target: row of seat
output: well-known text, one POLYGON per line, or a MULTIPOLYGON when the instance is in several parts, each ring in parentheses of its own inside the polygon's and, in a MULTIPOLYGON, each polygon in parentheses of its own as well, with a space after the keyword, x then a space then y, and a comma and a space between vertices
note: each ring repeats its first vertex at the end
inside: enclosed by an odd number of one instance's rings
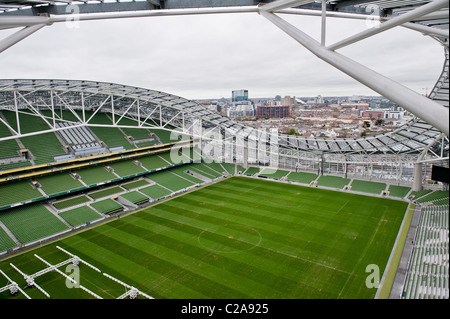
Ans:
POLYGON ((449 299, 449 231, 448 227, 449 219, 449 205, 443 205, 441 206, 431 206, 423 207, 421 213, 420 221, 417 229, 417 233, 413 245, 413 249, 405 283, 403 293, 403 298, 410 299, 449 299))

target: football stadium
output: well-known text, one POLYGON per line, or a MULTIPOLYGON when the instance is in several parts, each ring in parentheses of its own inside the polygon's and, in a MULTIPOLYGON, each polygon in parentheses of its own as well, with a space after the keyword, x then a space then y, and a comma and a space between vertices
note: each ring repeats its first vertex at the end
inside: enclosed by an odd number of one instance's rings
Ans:
POLYGON ((0 0, 0 29, 20 28, 17 32, 0 42, 0 53, 42 28, 67 20, 67 6, 77 4, 79 21, 116 18, 229 13, 260 14, 321 59, 414 114, 414 118, 395 130, 372 136, 356 138, 333 138, 286 135, 250 127, 212 111, 191 100, 165 92, 123 84, 67 79, 0 79, 0 299, 403 299, 449 299, 449 261, 448 116, 449 100, 448 1, 402 0, 391 1, 345 0, 323 1, 277 0, 183 1, 179 0, 93 1, 0 0), (444 57, 442 72, 431 92, 423 96, 334 51, 394 27, 403 27, 422 33, 441 44, 444 57), (285 14, 315 16, 325 25, 326 18, 367 19, 367 6, 377 6, 379 25, 326 47, 282 19, 285 14))

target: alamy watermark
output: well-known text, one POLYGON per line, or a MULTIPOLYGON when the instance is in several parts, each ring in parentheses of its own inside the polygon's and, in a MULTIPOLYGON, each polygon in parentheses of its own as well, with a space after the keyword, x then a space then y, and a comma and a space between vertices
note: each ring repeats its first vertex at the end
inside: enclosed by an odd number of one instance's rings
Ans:
POLYGON ((80 271, 79 267, 72 264, 70 264, 66 267, 65 271, 67 275, 65 283, 66 287, 70 289, 73 288, 79 288, 80 286, 80 271))
POLYGON ((68 6, 67 4, 65 11, 68 15, 65 22, 66 26, 70 29, 78 29, 80 26, 80 18, 79 20, 80 9, 78 5, 73 4, 69 4, 68 6))
POLYGON ((370 274, 366 277, 366 279, 365 283, 367 288, 371 289, 373 288, 378 289, 378 288, 380 284, 380 270, 378 265, 374 264, 369 264, 368 266, 367 264, 365 271, 370 274))
POLYGON ((263 129, 254 129, 249 133, 245 130, 235 132, 218 127, 203 127, 201 120, 195 120, 186 132, 178 132, 172 131, 170 138, 173 141, 185 141, 193 138, 195 149, 199 150, 191 155, 190 147, 181 147, 181 142, 173 145, 170 152, 170 157, 174 164, 182 163, 188 158, 192 158, 193 161, 202 160, 207 163, 218 162, 245 164, 251 165, 264 166, 264 174, 273 174, 279 169, 279 134, 277 128, 263 129))
POLYGON ((379 28, 381 24, 380 18, 380 7, 376 5, 370 4, 365 9, 365 10, 368 15, 368 16, 365 21, 367 28, 379 28))

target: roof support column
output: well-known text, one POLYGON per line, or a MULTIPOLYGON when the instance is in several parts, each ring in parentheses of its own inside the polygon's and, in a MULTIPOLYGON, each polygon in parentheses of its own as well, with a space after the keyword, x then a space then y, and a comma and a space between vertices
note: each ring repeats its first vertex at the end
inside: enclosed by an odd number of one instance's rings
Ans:
POLYGON ((326 34, 326 0, 322 0, 322 7, 321 26, 321 45, 324 46, 325 46, 326 34))
POLYGON ((422 180, 423 176, 422 171, 422 163, 418 162, 414 163, 414 171, 413 182, 413 186, 412 190, 414 191, 418 191, 422 190, 422 180))

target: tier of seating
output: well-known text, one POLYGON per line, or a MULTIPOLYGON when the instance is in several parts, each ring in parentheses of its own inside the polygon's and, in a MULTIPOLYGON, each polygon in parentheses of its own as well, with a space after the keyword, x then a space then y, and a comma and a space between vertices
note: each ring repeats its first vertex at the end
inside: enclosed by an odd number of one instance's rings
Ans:
MULTIPOLYGON (((323 175, 319 175, 315 173, 292 171, 281 169, 276 170, 266 167, 267 168, 254 167, 252 166, 247 169, 242 171, 242 174, 247 176, 267 178, 277 180, 284 180, 288 182, 335 189, 375 195, 390 196, 388 197, 403 199, 411 192, 411 188, 407 186, 391 185, 381 182, 361 180, 357 179, 345 178, 339 176, 323 175)), ((415 193, 421 195, 431 192, 431 190, 425 190, 415 193)), ((446 203, 445 199, 439 199, 440 201, 446 203)))
POLYGON ((17 207, 4 211, 2 211, 0 215, 0 221, 14 236, 21 244, 27 244, 44 238, 60 232, 71 229, 66 224, 53 214, 41 203, 40 203, 17 207))
MULTIPOLYGON (((170 131, 159 129, 137 128, 138 122, 125 117, 120 120, 121 125, 137 126, 134 128, 124 128, 100 126, 75 126, 83 116, 79 110, 76 117, 72 112, 59 110, 55 116, 55 128, 65 128, 54 133, 47 133, 7 140, 0 142, 0 170, 7 170, 49 163, 69 159, 106 153, 110 151, 127 150, 171 142, 170 131), (26 158, 18 151, 22 149, 29 150, 26 158)), ((19 111, 20 125, 20 132, 24 134, 42 131, 50 129, 49 123, 53 123, 52 111, 40 110, 41 117, 25 109, 19 111)), ((100 112, 96 113, 85 111, 84 118, 90 119, 89 124, 97 125, 112 125, 110 114, 100 112)), ((18 131, 16 116, 16 112, 5 110, 1 110, 0 117, 14 129, 18 131)), ((0 138, 12 136, 12 133, 6 125, 0 121, 0 138)))
POLYGON ((351 183, 351 190, 360 192, 377 194, 379 195, 382 191, 386 190, 386 184, 384 183, 370 181, 366 181, 354 179, 351 183))
POLYGON ((449 191, 437 190, 436 191, 430 192, 421 197, 416 199, 417 204, 418 203, 431 203, 439 205, 444 205, 449 203, 449 191))
POLYGON ((317 183, 318 186, 328 187, 331 188, 342 189, 346 186, 349 185, 351 180, 347 178, 344 178, 336 176, 327 176, 323 175, 318 178, 317 183))
POLYGON ((146 173, 133 178, 120 179, 115 172, 118 167, 125 170, 124 176, 128 174, 130 165, 140 168, 132 160, 124 161, 127 165, 122 167, 115 165, 113 172, 108 172, 106 168, 102 166, 81 169, 76 173, 81 177, 79 180, 69 173, 59 173, 36 178, 36 183, 32 184, 28 181, 11 182, 0 185, 0 206, 4 203, 12 204, 24 198, 28 201, 36 199, 41 202, 7 209, 1 211, 0 228, 0 252, 33 242, 58 233, 105 218, 119 212, 132 210, 141 205, 162 199, 180 192, 197 186, 221 176, 226 171, 221 164, 213 165, 202 163, 188 163, 179 167, 173 165, 168 154, 148 156, 144 162, 154 164, 159 163, 159 167, 152 166, 154 172, 142 171, 146 173), (38 223, 34 226, 35 221, 31 214, 34 209, 40 212, 35 217, 44 216, 43 220, 49 220, 50 230, 46 233, 40 229, 42 225, 38 223), (46 192, 52 193, 69 190, 72 186, 81 189, 74 194, 67 193, 48 199, 46 192), (84 181, 93 182, 100 182, 100 186, 94 183, 93 187, 83 186, 89 184, 84 181), (196 174, 192 173, 192 168, 196 168, 196 174), (22 223, 31 224, 24 228, 22 223), (213 167, 218 168, 221 172, 215 171, 213 167), (85 178, 92 175, 98 178, 85 178), (65 227, 55 227, 61 224, 65 227), (30 236, 24 235, 30 231, 30 236), (40 186, 34 189, 33 185, 40 186))
MULTIPOLYGON (((34 135, 20 138, 20 142, 33 154, 32 162, 36 165, 54 162, 54 156, 66 154, 63 146, 54 133, 43 133, 45 134, 34 135)), ((23 134, 48 130, 49 128, 48 124, 40 117, 29 112, 22 111, 19 115, 20 121, 20 132, 23 134)), ((17 126, 16 113, 11 111, 4 110, 0 111, 11 127, 17 130, 17 126)))
POLYGON ((296 182, 304 184, 311 184, 311 182, 317 179, 318 175, 314 173, 304 172, 292 172, 287 176, 287 180, 289 181, 296 182))
POLYGON ((103 148, 87 127, 74 127, 76 123, 66 122, 56 123, 56 127, 64 128, 66 129, 58 131, 58 133, 67 146, 69 146, 73 151, 75 155, 93 154, 97 153, 102 152, 103 148))
POLYGON ((443 205, 441 206, 429 206, 422 208, 420 222, 418 226, 408 270, 406 280, 403 291, 402 297, 408 299, 449 299, 449 205, 443 205))

